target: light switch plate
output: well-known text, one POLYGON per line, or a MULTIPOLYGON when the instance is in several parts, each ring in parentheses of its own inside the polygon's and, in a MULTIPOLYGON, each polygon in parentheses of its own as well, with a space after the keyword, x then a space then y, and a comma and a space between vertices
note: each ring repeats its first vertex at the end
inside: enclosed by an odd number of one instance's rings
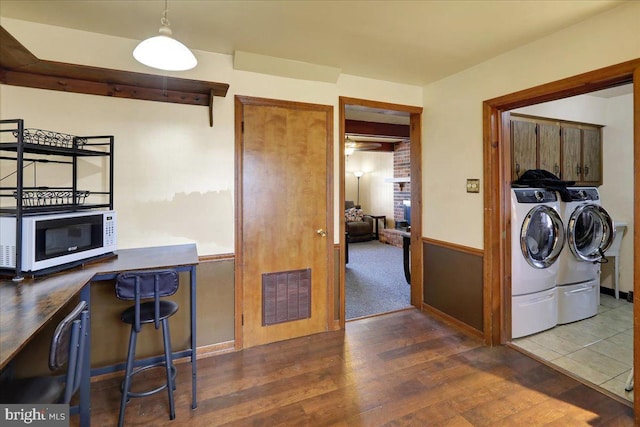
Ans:
POLYGON ((470 193, 478 193, 480 192, 480 188, 479 179, 467 179, 466 188, 467 192, 470 193))

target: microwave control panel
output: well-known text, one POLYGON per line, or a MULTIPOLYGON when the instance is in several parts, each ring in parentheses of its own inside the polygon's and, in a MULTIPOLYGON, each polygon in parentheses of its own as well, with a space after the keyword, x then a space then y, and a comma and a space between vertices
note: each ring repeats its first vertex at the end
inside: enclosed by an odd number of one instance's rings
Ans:
POLYGON ((115 212, 110 212, 104 216, 104 247, 111 247, 115 248, 116 244, 116 216, 115 212))

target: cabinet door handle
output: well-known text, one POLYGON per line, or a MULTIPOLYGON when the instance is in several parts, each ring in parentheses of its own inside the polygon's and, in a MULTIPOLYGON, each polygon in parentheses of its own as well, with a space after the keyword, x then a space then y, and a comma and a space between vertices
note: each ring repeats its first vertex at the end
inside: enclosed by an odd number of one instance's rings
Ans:
POLYGON ((520 167, 519 163, 516 162, 515 169, 517 177, 518 175, 519 177, 520 171, 520 167))
POLYGON ((559 176, 560 171, 559 166, 560 165, 556 164, 554 166, 554 173, 557 175, 555 176, 559 176))
POLYGON ((580 165, 577 165, 576 168, 576 175, 580 175, 581 171, 580 165))
POLYGON ((589 173, 589 168, 588 166, 584 166, 584 174, 586 177, 589 173))

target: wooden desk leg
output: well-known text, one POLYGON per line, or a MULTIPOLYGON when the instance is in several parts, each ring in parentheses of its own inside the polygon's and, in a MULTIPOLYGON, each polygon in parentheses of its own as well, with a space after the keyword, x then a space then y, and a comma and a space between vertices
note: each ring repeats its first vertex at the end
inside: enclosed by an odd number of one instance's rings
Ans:
POLYGON ((405 278, 408 284, 411 284, 410 273, 410 238, 403 235, 403 261, 405 278))
POLYGON ((80 386, 79 407, 80 427, 90 427, 90 413, 91 409, 90 394, 91 360, 91 303, 90 299, 91 282, 88 282, 82 289, 80 293, 80 299, 86 302, 89 309, 89 314, 86 327, 86 332, 85 345, 82 362, 82 376, 80 386))
POLYGON ((349 237, 348 232, 345 232, 345 264, 348 264, 349 262, 349 237))
POLYGON ((190 294, 191 340, 191 354, 192 376, 192 409, 197 409, 197 377, 196 336, 196 267, 191 265, 190 276, 190 294))

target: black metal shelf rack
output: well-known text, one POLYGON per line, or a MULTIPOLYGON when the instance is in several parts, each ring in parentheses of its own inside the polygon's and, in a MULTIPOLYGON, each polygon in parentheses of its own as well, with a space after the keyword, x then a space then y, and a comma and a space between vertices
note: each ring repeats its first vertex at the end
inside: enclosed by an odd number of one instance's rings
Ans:
POLYGON ((0 215, 16 217, 16 254, 15 282, 22 279, 22 218, 27 215, 35 215, 96 209, 113 209, 113 161, 114 135, 98 136, 78 136, 37 129, 25 129, 23 119, 0 120, 0 161, 9 162, 15 161, 15 170, 7 174, 0 172, 0 215), (63 164, 71 167, 70 187, 24 186, 25 167, 34 166, 34 182, 36 167, 40 164, 63 164), (103 157, 108 159, 108 167, 106 183, 106 189, 94 190, 78 189, 78 159, 85 157, 103 157), (2 181, 14 175, 10 186, 3 186, 2 181))

